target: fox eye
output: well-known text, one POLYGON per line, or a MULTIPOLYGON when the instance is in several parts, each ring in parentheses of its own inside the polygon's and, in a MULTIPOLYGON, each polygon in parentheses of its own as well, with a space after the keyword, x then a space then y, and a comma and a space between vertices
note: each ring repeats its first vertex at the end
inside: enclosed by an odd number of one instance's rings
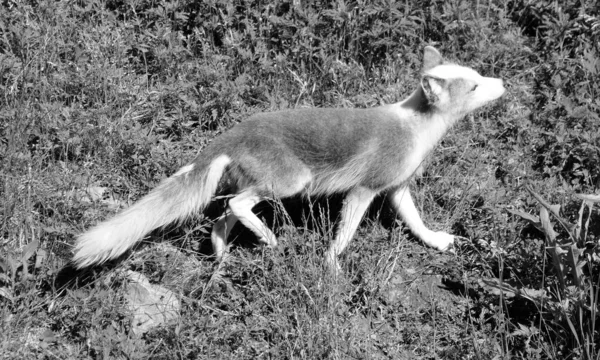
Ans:
POLYGON ((478 87, 478 84, 476 84, 471 88, 471 92, 475 91, 478 87))

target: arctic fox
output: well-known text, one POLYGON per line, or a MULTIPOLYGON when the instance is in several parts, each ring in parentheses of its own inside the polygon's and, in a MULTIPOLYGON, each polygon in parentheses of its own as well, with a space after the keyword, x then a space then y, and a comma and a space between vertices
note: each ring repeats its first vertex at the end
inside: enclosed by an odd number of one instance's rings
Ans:
POLYGON ((291 197, 298 194, 325 196, 337 193, 346 194, 335 238, 327 252, 326 261, 337 272, 337 258, 348 245, 370 203, 377 194, 387 192, 391 203, 413 234, 429 246, 443 251, 452 247, 455 237, 447 233, 428 229, 421 220, 408 189, 409 180, 421 170, 423 161, 453 124, 470 112, 502 96, 505 91, 502 79, 483 77, 470 68, 446 63, 436 48, 425 46, 420 86, 406 99, 398 103, 367 109, 299 109, 257 114, 238 124, 214 140, 193 161, 165 180, 131 207, 79 236, 75 246, 74 265, 79 268, 101 263, 120 256, 152 230, 183 219, 204 209, 223 188, 231 195, 224 213, 212 228, 211 240, 217 260, 225 254, 228 234, 238 221, 254 233, 261 242, 271 247, 277 247, 276 235, 251 211, 256 204, 266 199, 291 197))

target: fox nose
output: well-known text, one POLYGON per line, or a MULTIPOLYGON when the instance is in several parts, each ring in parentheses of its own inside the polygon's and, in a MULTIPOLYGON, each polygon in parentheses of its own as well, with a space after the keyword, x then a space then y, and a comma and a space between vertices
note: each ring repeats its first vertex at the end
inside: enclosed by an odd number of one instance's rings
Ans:
POLYGON ((500 90, 500 95, 504 94, 506 91, 506 87, 504 85, 504 81, 501 79, 496 79, 497 81, 498 87, 500 90))

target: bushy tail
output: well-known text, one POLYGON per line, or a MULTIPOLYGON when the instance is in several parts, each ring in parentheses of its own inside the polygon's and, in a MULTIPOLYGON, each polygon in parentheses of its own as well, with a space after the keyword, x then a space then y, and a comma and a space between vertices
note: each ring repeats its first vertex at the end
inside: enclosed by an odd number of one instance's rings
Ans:
POLYGON ((73 260, 75 267, 80 268, 101 263, 119 256, 143 239, 144 235, 155 229, 173 222, 184 219, 194 213, 201 210, 209 203, 217 188, 226 167, 230 162, 230 158, 225 155, 221 155, 210 162, 208 166, 202 169, 195 169, 196 164, 184 167, 177 173, 165 180, 148 194, 132 206, 109 220, 99 224, 78 237, 75 247, 75 252, 73 260))

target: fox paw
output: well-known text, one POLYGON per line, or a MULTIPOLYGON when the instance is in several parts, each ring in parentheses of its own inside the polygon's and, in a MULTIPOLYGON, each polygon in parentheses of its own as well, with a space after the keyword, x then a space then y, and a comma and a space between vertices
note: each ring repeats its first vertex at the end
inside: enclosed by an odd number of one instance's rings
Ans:
POLYGON ((426 244, 442 252, 447 251, 453 251, 453 247, 455 239, 455 236, 442 231, 438 231, 433 233, 431 237, 426 242, 426 244))
POLYGON ((269 234, 268 236, 264 236, 259 238, 258 241, 263 244, 270 248, 275 249, 277 249, 279 245, 277 239, 274 234, 269 234))
POLYGON ((326 266, 330 274, 335 278, 343 274, 343 272, 341 266, 340 266, 336 255, 332 255, 331 253, 327 254, 325 261, 326 265, 326 266))

